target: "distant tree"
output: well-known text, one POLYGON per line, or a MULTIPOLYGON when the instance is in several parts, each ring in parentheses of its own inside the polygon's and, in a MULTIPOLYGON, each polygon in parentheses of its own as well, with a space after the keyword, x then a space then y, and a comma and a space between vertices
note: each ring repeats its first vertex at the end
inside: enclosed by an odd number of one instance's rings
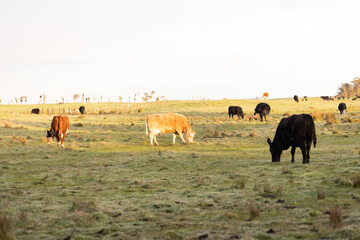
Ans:
POLYGON ((79 94, 74 94, 73 96, 74 104, 79 97, 80 97, 79 94))
POLYGON ((349 83, 342 83, 340 87, 338 88, 338 92, 336 96, 337 97, 346 97, 348 98, 360 95, 360 77, 355 77, 354 80, 349 83))
POLYGON ((15 103, 18 104, 18 101, 16 96, 15 99, 15 103))
POLYGON ((27 103, 27 97, 26 96, 22 96, 21 95, 20 100, 21 105, 23 102, 27 103))
POLYGON ((63 103, 65 103, 63 95, 62 97, 61 95, 62 101, 61 103, 65 104, 63 103))
POLYGON ((124 97, 118 96, 118 99, 120 103, 122 102, 123 98, 124 97))
POLYGON ((85 98, 85 96, 83 92, 81 99, 81 103, 83 103, 85 98))

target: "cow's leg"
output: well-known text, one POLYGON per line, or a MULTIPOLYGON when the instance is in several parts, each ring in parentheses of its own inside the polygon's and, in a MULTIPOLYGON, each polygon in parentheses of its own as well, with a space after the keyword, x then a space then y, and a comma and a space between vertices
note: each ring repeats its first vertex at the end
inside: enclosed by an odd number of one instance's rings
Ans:
POLYGON ((181 131, 179 132, 178 133, 184 144, 185 142, 186 144, 184 137, 183 139, 183 135, 181 131))
POLYGON ((260 120, 262 123, 263 119, 263 114, 262 113, 258 114, 260 115, 260 120))
POLYGON ((173 144, 175 144, 176 135, 177 134, 173 133, 173 144))
POLYGON ((152 147, 153 145, 153 136, 150 132, 150 143, 152 147))
POLYGON ((265 122, 266 120, 266 114, 264 114, 265 122))
POLYGON ((156 139, 156 136, 154 136, 154 141, 157 146, 158 144, 158 143, 156 139))
POLYGON ((306 150, 305 145, 301 145, 300 148, 302 152, 303 158, 302 164, 303 162, 303 164, 307 163, 306 158, 306 150))
POLYGON ((306 162, 309 163, 310 157, 310 151, 312 142, 310 140, 307 144, 306 149, 307 153, 306 151, 306 162))
POLYGON ((294 158, 296 147, 294 146, 292 146, 291 153, 292 156, 291 161, 293 164, 295 162, 294 158))

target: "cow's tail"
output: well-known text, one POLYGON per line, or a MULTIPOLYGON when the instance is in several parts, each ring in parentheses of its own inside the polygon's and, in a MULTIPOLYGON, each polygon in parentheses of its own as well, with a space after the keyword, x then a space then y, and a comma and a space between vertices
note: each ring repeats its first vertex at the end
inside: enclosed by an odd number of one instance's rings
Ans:
POLYGON ((314 125, 313 132, 313 139, 314 149, 316 147, 317 139, 315 131, 315 127, 314 125))
POLYGON ((146 125, 146 135, 148 135, 148 119, 146 117, 145 121, 146 125))

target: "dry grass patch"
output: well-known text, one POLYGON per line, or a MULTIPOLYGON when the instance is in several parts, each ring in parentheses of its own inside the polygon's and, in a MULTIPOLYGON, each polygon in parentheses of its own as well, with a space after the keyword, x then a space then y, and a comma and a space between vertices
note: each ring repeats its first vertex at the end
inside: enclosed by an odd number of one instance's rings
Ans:
POLYGON ((11 128, 12 126, 12 124, 10 122, 6 121, 4 121, 4 128, 11 128))
POLYGON ((326 113, 323 118, 328 122, 326 123, 336 123, 338 122, 334 113, 326 113))
POLYGON ((282 115, 285 117, 288 117, 292 115, 288 112, 286 112, 282 115))
POLYGON ((342 211, 340 207, 336 206, 335 206, 330 210, 329 219, 329 223, 330 227, 335 229, 339 227, 341 227, 340 226, 342 222, 342 211))
POLYGON ((322 121, 323 119, 323 114, 320 112, 316 111, 311 114, 311 115, 315 122, 316 121, 322 121))
POLYGON ((97 204, 93 201, 87 201, 76 198, 75 198, 72 203, 72 207, 71 207, 70 211, 74 211, 75 212, 80 211, 89 213, 94 212, 97 210, 97 204))

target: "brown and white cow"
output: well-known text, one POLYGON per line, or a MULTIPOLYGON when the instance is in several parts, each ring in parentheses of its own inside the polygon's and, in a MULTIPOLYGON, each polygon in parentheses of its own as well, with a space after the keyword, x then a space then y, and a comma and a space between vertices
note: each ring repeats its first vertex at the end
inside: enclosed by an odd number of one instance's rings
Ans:
POLYGON ((60 116, 54 116, 52 121, 50 130, 47 131, 47 143, 49 143, 49 139, 54 137, 56 138, 58 142, 57 145, 62 147, 63 149, 64 145, 64 141, 65 137, 68 132, 70 128, 69 118, 66 116, 58 115, 60 116))
POLYGON ((150 142, 152 146, 154 140, 157 146, 158 144, 156 137, 159 133, 164 134, 172 132, 173 134, 173 144, 175 144, 176 135, 179 135, 183 142, 185 143, 185 139, 190 143, 192 143, 194 137, 195 131, 193 131, 185 116, 175 113, 164 113, 162 114, 155 114, 146 116, 146 135, 150 135, 150 142), (183 133, 186 135, 184 140, 183 133))

